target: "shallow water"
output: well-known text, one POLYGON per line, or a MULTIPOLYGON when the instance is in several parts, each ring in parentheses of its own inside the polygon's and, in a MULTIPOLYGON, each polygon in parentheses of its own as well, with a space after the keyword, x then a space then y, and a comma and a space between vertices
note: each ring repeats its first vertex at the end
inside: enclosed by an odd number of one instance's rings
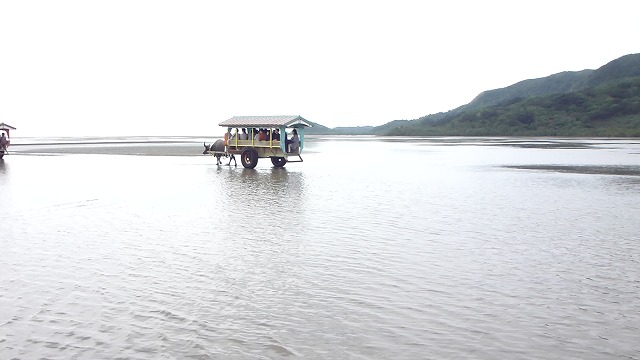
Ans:
POLYGON ((136 144, 136 155, 106 155, 87 144, 55 152, 56 144, 12 146, 13 153, 0 162, 0 250, 0 358, 94 359, 99 358, 226 358, 473 359, 595 359, 640 359, 640 249, 640 140, 559 139, 392 138, 320 137, 308 140, 303 163, 292 163, 279 170, 263 159, 255 170, 215 165, 215 159, 200 155, 201 142, 165 143, 163 153, 155 142, 136 144))

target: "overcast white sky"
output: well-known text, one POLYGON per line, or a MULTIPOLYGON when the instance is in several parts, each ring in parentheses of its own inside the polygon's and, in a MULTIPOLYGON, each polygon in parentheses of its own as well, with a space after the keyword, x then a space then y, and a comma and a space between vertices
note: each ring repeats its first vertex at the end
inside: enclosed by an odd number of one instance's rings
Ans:
POLYGON ((640 0, 576 1, 564 0, 506 1, 488 0, 408 1, 300 1, 161 1, 157 0, 63 1, 0 0, 0 121, 19 128, 12 136, 141 135, 207 135, 220 133, 218 123, 235 115, 299 115, 329 127, 383 124, 396 119, 412 119, 465 105, 482 91, 507 86, 522 80, 540 77, 567 70, 595 69, 620 56, 640 52, 640 0))

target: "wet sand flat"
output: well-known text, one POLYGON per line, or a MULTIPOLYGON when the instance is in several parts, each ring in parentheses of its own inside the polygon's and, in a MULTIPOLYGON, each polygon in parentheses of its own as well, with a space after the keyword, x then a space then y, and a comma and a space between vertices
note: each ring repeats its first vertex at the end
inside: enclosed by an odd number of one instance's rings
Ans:
POLYGON ((166 156, 181 156, 202 155, 204 147, 201 143, 142 143, 138 144, 134 143, 118 143, 96 144, 63 144, 29 145, 15 145, 10 147, 10 152, 17 154, 33 155, 42 154, 52 155, 55 154, 93 154, 116 155, 166 156))

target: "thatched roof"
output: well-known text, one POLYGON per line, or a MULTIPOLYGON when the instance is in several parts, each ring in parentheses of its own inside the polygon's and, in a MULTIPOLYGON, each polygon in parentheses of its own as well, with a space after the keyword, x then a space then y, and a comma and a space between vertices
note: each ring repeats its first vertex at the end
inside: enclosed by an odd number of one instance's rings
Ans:
POLYGON ((7 124, 3 123, 0 123, 0 130, 16 130, 16 128, 7 124))
POLYGON ((311 127, 310 123, 299 115, 291 115, 289 116, 236 116, 220 123, 219 126, 236 127, 255 127, 259 128, 264 127, 278 127, 282 126, 289 127, 293 126, 298 127, 304 126, 311 127))

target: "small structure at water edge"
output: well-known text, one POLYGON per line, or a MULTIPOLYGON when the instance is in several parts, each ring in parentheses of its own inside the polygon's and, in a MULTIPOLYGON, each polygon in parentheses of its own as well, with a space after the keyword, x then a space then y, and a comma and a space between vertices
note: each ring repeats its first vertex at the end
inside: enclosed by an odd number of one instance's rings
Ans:
POLYGON ((7 148, 9 147, 10 143, 10 130, 16 130, 16 128, 7 124, 3 123, 0 123, 0 159, 3 159, 4 155, 9 153, 8 152, 7 148))

